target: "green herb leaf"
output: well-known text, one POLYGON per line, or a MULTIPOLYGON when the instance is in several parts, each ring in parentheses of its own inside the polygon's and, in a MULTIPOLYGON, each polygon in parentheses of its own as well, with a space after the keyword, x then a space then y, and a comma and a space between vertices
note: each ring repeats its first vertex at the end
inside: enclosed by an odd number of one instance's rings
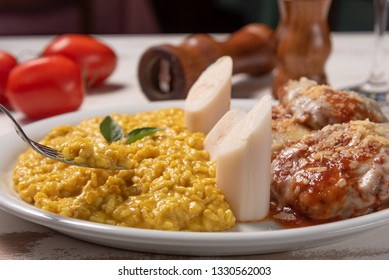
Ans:
POLYGON ((141 128, 135 129, 128 134, 126 143, 129 144, 133 143, 139 140, 156 132, 162 130, 161 128, 147 127, 143 127, 141 128))
POLYGON ((107 141, 111 143, 112 142, 117 141, 123 138, 124 134, 123 130, 110 116, 106 116, 102 122, 100 124, 100 131, 101 133, 107 141))

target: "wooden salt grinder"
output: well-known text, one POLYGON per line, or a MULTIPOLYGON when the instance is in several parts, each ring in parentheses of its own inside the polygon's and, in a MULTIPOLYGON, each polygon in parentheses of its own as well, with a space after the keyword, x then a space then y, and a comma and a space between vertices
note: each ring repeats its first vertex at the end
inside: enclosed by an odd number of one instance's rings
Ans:
POLYGON ((217 41, 209 35, 205 34, 194 34, 185 39, 180 45, 176 46, 167 44, 151 47, 144 53, 140 60, 138 67, 138 76, 142 90, 149 100, 156 100, 184 99, 192 85, 204 70, 211 64, 222 56, 231 56, 233 60, 233 74, 240 73, 245 73, 253 75, 264 75, 270 73, 275 66, 275 52, 274 31, 268 26, 261 24, 250 24, 233 33, 224 41, 217 41))

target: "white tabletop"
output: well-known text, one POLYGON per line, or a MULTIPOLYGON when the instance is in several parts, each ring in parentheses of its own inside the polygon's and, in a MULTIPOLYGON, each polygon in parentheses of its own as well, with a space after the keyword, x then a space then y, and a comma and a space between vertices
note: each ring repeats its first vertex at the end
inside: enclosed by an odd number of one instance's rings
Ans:
MULTIPOLYGON (((21 219, 0 210, 0 259, 173 259, 195 259, 201 257, 188 257, 152 254, 121 250, 97 245, 72 238, 43 227, 21 219)), ((137 71, 138 61, 141 55, 148 47, 165 43, 178 44, 183 40, 184 36, 102 36, 101 38, 114 49, 118 56, 119 62, 117 69, 110 78, 108 84, 97 92, 88 94, 80 110, 87 110, 109 105, 135 104, 141 102, 149 102, 140 89, 137 79, 137 71)), ((234 258, 243 259, 389 259, 389 225, 349 237, 349 239, 326 246, 303 250, 271 254, 230 257, 223 257, 230 259, 234 258)), ((329 84, 336 88, 341 88, 356 84, 365 80, 371 67, 372 51, 374 42, 371 34, 333 34, 331 55, 326 66, 329 84)), ((23 60, 38 54, 51 37, 1 37, 0 42, 0 49, 9 51, 23 60)), ((265 92, 270 92, 271 74, 265 77, 248 79, 239 75, 234 77, 233 84, 233 95, 248 98, 254 98, 265 92)), ((0 136, 12 129, 12 124, 0 113, 0 136)), ((16 112, 15 116, 19 121, 26 122, 21 114, 16 112)), ((386 65, 389 66, 389 62, 385 60, 386 65)))

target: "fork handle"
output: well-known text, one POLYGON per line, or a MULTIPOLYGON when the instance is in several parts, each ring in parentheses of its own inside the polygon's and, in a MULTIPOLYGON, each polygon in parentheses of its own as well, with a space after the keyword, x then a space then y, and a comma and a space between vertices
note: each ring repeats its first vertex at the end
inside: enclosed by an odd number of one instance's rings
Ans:
POLYGON ((16 132, 22 139, 24 142, 29 143, 29 139, 19 124, 8 109, 4 106, 1 103, 0 105, 0 110, 7 115, 7 116, 12 122, 16 132))

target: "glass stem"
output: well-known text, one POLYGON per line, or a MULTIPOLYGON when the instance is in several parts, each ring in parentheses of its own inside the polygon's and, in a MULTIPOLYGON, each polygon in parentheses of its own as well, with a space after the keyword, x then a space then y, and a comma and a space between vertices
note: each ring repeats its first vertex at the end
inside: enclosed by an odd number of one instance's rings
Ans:
POLYGON ((375 49, 372 68, 368 81, 372 85, 382 86, 387 83, 385 75, 385 72, 383 60, 385 56, 384 53, 384 43, 388 12, 388 0, 374 0, 374 21, 375 45, 375 49))

